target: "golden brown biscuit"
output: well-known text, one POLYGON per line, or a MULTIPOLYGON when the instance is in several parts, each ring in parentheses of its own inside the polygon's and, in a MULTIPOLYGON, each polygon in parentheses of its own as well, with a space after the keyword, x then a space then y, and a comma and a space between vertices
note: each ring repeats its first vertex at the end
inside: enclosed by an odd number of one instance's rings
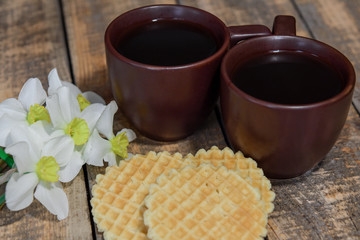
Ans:
POLYGON ((235 171, 229 170, 223 166, 215 167, 208 162, 197 167, 187 166, 179 170, 172 169, 168 174, 162 174, 158 179, 156 183, 151 185, 149 194, 146 198, 145 203, 147 209, 144 213, 144 217, 145 225, 148 226, 148 237, 153 240, 187 240, 208 239, 221 240, 236 239, 261 239, 266 235, 267 213, 263 212, 264 202, 260 200, 260 194, 247 182, 238 175, 235 171))
POLYGON ((271 184, 269 180, 264 176, 262 169, 258 168, 256 163, 253 159, 249 158, 245 158, 243 154, 239 151, 235 153, 229 148, 225 147, 222 151, 214 145, 210 150, 207 151, 201 148, 195 155, 188 154, 185 158, 188 164, 192 164, 193 166, 197 166, 203 163, 211 163, 215 166, 225 166, 227 169, 234 170, 245 180, 252 186, 260 191, 260 197, 265 203, 265 209, 266 213, 271 213, 274 208, 273 202, 275 198, 275 193, 271 189, 271 184))
POLYGON ((132 240, 148 239, 146 235, 147 231, 143 222, 144 200, 149 191, 150 184, 154 183, 159 175, 163 173, 167 173, 170 169, 183 167, 184 163, 181 154, 177 154, 171 155, 167 152, 162 152, 157 154, 154 152, 150 152, 146 155, 136 155, 129 160, 121 161, 118 167, 116 166, 108 167, 104 175, 99 174, 96 178, 96 183, 92 189, 93 198, 91 200, 92 212, 99 231, 104 232, 104 239, 123 239, 132 240))

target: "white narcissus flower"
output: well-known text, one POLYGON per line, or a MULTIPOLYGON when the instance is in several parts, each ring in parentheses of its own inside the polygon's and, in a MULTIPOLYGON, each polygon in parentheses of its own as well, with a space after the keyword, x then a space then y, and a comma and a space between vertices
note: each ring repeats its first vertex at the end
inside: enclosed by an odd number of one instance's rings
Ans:
POLYGON ((0 103, 0 146, 5 147, 5 152, 13 156, 16 168, 1 176, 0 183, 7 181, 5 197, 8 208, 13 211, 24 209, 32 203, 34 196, 53 214, 57 215, 59 220, 66 218, 69 210, 68 199, 62 188, 61 182, 68 182, 75 178, 85 162, 99 166, 103 166, 103 160, 114 166, 118 161, 129 157, 127 150, 128 143, 137 137, 131 129, 123 129, 114 136, 113 131, 113 121, 114 115, 118 108, 114 100, 106 106, 104 101, 98 94, 91 92, 82 93, 75 85, 60 80, 57 72, 54 68, 48 75, 49 82, 48 97, 38 78, 31 78, 25 83, 19 94, 18 99, 11 98, 0 103))
POLYGON ((97 123, 96 128, 93 133, 90 137, 88 142, 85 147, 83 153, 83 157, 87 164, 98 166, 103 166, 103 159, 111 165, 117 165, 119 160, 127 159, 132 154, 128 154, 127 149, 128 144, 136 138, 136 134, 130 129, 125 128, 118 132, 116 136, 113 133, 113 121, 114 115, 118 109, 117 104, 112 100, 106 107, 103 113, 97 123), (101 134, 107 138, 107 140, 101 137, 100 134, 101 134))
POLYGON ((105 105, 97 103, 89 105, 82 112, 78 102, 68 87, 63 86, 58 88, 56 93, 48 97, 46 101, 46 107, 50 115, 51 121, 55 130, 51 135, 53 144, 52 148, 57 148, 59 143, 71 141, 72 147, 66 151, 71 151, 80 156, 69 160, 60 164, 60 182, 70 182, 78 173, 84 163, 79 152, 88 140, 98 120, 105 108, 105 105))
POLYGON ((6 147, 11 143, 9 139, 9 135, 13 128, 15 128, 21 125, 24 126, 29 126, 38 121, 50 122, 50 118, 46 108, 42 106, 46 99, 47 95, 41 84, 40 80, 36 78, 31 78, 26 81, 21 90, 19 94, 18 99, 12 98, 7 99, 0 103, 0 146, 6 147))
POLYGON ((48 76, 48 80, 49 84, 48 92, 49 96, 50 96, 57 93, 57 91, 60 87, 65 86, 69 88, 71 93, 78 101, 80 105, 81 110, 82 110, 89 105, 93 103, 98 103, 105 104, 105 102, 103 98, 99 95, 91 91, 89 91, 82 93, 80 89, 75 85, 69 82, 63 81, 60 79, 57 71, 54 67, 50 72, 48 76))
POLYGON ((73 157, 66 151, 72 147, 70 142, 65 143, 54 149, 52 140, 45 142, 43 137, 31 128, 19 127, 12 131, 10 137, 14 139, 14 143, 7 147, 5 151, 13 156, 18 171, 13 174, 6 186, 5 195, 7 205, 9 209, 15 211, 23 209, 30 205, 33 200, 33 196, 48 209, 51 213, 57 215, 59 221, 67 217, 69 209, 67 197, 59 181, 59 165, 64 162, 73 157))

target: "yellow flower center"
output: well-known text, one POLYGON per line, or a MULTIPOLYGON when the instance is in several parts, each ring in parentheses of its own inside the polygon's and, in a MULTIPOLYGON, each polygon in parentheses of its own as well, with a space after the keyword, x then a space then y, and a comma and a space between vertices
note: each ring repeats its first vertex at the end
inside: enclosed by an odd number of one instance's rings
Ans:
POLYGON ((89 133, 90 134, 88 126, 85 120, 83 119, 78 118, 74 118, 67 126, 64 131, 65 131, 65 133, 73 138, 75 145, 82 145, 86 143, 89 137, 89 133))
POLYGON ((32 124, 40 120, 44 120, 48 122, 51 122, 49 114, 47 110, 44 106, 40 106, 39 104, 35 104, 31 106, 30 107, 29 111, 27 115, 27 120, 29 124, 32 124))
POLYGON ((127 151, 127 147, 129 143, 128 138, 125 134, 125 132, 124 132, 120 134, 110 140, 111 145, 112 147, 112 151, 123 159, 126 159, 128 156, 127 151))
POLYGON ((37 175, 41 180, 49 182, 54 182, 58 181, 59 177, 60 176, 56 173, 58 172, 60 168, 54 157, 50 156, 43 156, 39 161, 36 166, 36 170, 35 171, 37 175))
POLYGON ((77 99, 80 106, 80 110, 83 111, 85 108, 91 104, 82 94, 78 94, 77 99))

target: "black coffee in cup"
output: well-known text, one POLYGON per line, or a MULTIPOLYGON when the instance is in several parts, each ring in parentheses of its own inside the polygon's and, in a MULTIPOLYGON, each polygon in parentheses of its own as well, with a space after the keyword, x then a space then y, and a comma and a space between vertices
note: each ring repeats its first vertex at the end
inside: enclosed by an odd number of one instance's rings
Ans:
POLYGON ((219 44, 211 32, 204 27, 191 22, 179 20, 170 20, 160 19, 139 24, 134 26, 126 32, 122 32, 117 45, 117 51, 124 56, 132 60, 142 63, 160 66, 171 66, 184 65, 202 60, 214 54, 219 49, 219 44))
POLYGON ((341 92, 344 85, 344 81, 339 73, 336 69, 317 57, 303 52, 289 51, 282 51, 278 52, 273 52, 255 57, 240 65, 234 72, 232 78, 233 83, 240 89, 246 93, 256 98, 274 103, 294 105, 316 103, 330 98, 341 92))
POLYGON ((202 125, 211 113, 218 99, 219 91, 219 71, 221 60, 225 54, 235 43, 250 37, 270 35, 270 30, 264 25, 252 25, 251 30, 246 26, 236 26, 228 27, 217 17, 203 10, 183 5, 162 4, 142 7, 134 9, 122 14, 113 20, 106 29, 104 40, 109 79, 114 97, 125 116, 141 134, 153 139, 163 141, 171 141, 180 139, 190 135, 202 125))

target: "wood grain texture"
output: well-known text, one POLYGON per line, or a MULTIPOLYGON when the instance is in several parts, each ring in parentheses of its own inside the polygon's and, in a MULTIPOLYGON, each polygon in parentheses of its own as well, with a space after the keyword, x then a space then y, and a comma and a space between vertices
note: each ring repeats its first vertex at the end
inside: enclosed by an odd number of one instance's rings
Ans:
POLYGON ((64 220, 58 221, 55 215, 53 215, 42 205, 36 200, 28 207, 26 209, 14 212, 5 207, 0 212, 0 239, 17 239, 21 240, 26 239, 44 239, 48 240, 55 239, 91 239, 92 235, 88 205, 86 197, 86 191, 83 171, 81 171, 77 177, 71 182, 63 185, 65 193, 66 193, 69 201, 69 216, 64 220))
POLYGON ((106 28, 111 21, 119 15, 131 9, 146 5, 157 4, 174 4, 175 0, 127 1, 105 0, 92 0, 88 1, 80 0, 63 1, 66 29, 68 38, 73 71, 76 84, 83 90, 91 90, 98 93, 108 100, 112 99, 110 85, 107 79, 107 75, 105 55, 104 35, 106 28))
POLYGON ((269 222, 270 230, 269 235, 269 239, 305 239, 313 240, 324 239, 360 239, 360 191, 358 187, 360 183, 360 167, 359 155, 360 131, 359 116, 353 107, 352 107, 343 130, 338 140, 333 148, 315 170, 305 175, 292 180, 284 181, 273 181, 273 188, 277 195, 275 202, 275 210, 271 215, 269 222))
MULTIPOLYGON (((360 19, 360 1, 356 0, 295 0, 295 2, 302 14, 308 26, 315 38, 328 44, 334 47, 347 56, 354 66, 356 74, 359 76, 360 72, 360 25, 359 27, 360 19)), ((358 79, 357 82, 353 100, 354 104, 358 111, 360 110, 360 82, 358 79)))
POLYGON ((67 79, 70 79, 63 32, 60 16, 59 7, 56 1, 35 0, 29 1, 22 1, 2 0, 0 3, 0 40, 0 101, 17 96, 22 85, 28 78, 37 77, 41 80, 45 87, 47 87, 47 75, 52 68, 57 67, 58 71, 67 79))
MULTIPOLYGON (((10 97, 17 97, 21 87, 26 80, 31 77, 38 77, 42 82, 47 89, 47 74, 55 66, 64 80, 71 81, 61 19, 60 9, 57 1, 39 0, 19 0, 15 1, 9 0, 2 0, 0 4, 0 89, 0 102, 10 97)), ((64 188, 69 200, 69 217, 61 222, 36 200, 30 206, 24 210, 12 212, 5 206, 0 212, 0 239, 90 239, 92 236, 83 170, 71 183, 64 184, 64 188)))
POLYGON ((256 0, 226 0, 222 1, 206 0, 199 0, 195 1, 189 0, 180 0, 180 4, 192 6, 205 10, 217 16, 228 26, 238 25, 261 24, 266 26, 272 29, 274 17, 278 15, 291 15, 298 19, 297 24, 297 35, 302 36, 309 36, 303 23, 300 19, 298 13, 289 0, 276 0, 272 1, 256 0))

